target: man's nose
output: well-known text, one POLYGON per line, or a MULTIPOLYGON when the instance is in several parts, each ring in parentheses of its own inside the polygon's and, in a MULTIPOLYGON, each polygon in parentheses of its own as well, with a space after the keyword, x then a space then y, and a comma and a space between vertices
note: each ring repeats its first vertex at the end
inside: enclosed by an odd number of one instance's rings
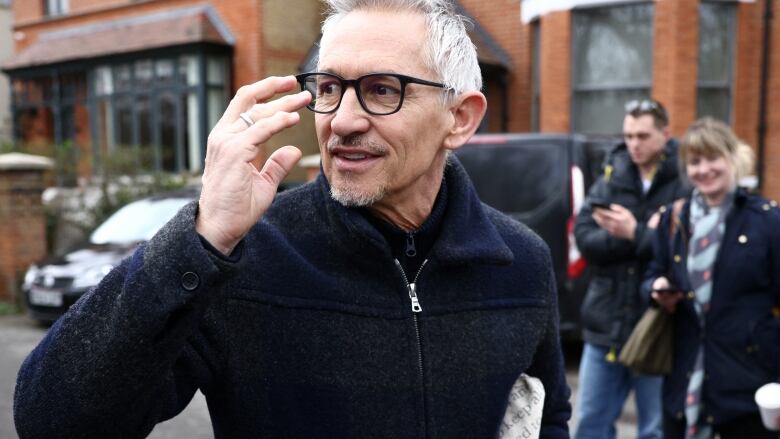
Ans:
POLYGON ((370 125, 369 120, 369 115, 361 106, 354 88, 350 86, 344 93, 340 106, 336 111, 331 122, 331 128, 334 134, 340 136, 346 136, 367 131, 370 125))

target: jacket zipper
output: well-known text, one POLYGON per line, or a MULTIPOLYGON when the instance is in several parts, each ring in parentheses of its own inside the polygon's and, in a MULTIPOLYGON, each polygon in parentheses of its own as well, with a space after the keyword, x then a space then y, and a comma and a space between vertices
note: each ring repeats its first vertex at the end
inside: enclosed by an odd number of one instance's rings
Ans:
POLYGON ((414 239, 414 232, 410 232, 407 234, 406 247, 406 251, 405 249, 406 256, 411 257, 415 257, 417 254, 416 247, 414 239))
POLYGON ((409 282, 401 264, 396 258, 395 263, 401 273, 406 285, 411 305, 413 321, 417 345, 418 369, 422 399, 422 405, 423 411, 422 415, 423 423, 423 435, 427 436, 427 426, 425 398, 424 377, 424 371, 422 353, 422 340, 421 340, 418 316, 422 309, 416 290, 416 284, 421 272, 427 263, 428 259, 424 260, 415 275, 413 282, 409 282))

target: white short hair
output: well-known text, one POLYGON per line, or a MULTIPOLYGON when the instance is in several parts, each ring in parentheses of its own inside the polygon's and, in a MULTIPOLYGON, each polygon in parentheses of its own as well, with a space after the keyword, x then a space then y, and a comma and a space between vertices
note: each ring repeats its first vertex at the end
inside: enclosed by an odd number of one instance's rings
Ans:
POLYGON ((467 18, 457 13, 452 0, 323 0, 328 6, 327 16, 322 25, 322 32, 324 36, 335 24, 352 11, 378 9, 416 12, 425 15, 428 25, 428 35, 424 61, 426 65, 436 73, 443 84, 457 95, 467 91, 480 91, 482 87, 482 78, 475 46, 468 35, 466 26, 471 24, 467 18))

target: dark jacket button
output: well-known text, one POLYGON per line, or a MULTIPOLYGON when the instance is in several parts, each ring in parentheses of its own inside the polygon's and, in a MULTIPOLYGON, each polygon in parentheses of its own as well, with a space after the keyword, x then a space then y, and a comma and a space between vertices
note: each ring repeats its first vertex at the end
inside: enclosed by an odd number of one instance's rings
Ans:
POLYGON ((192 291, 198 288, 200 280, 198 275, 193 272, 187 272, 182 275, 181 280, 181 284, 184 289, 188 291, 192 291))

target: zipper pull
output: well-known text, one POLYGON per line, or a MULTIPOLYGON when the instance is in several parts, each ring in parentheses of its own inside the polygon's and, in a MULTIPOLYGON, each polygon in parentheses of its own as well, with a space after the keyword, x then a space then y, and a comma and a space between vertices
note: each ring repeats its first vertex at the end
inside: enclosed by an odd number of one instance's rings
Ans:
POLYGON ((407 257, 415 257, 417 253, 415 244, 414 240, 414 236, 413 232, 409 232, 407 236, 406 246, 406 250, 405 252, 407 257))
POLYGON ((411 282, 408 286, 409 294, 411 301, 412 306, 412 310, 414 313, 418 313, 422 311, 422 309, 416 293, 416 284, 411 282))

